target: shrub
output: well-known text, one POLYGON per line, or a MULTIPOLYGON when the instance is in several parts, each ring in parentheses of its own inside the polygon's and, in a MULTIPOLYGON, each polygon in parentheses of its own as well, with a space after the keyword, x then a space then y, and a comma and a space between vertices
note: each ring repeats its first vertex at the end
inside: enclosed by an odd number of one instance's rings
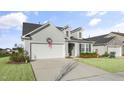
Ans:
POLYGON ((13 62, 23 62, 27 63, 31 60, 29 60, 29 56, 25 53, 23 48, 18 48, 18 52, 13 52, 11 56, 10 57, 10 61, 13 62))
POLYGON ((110 52, 109 58, 115 58, 115 54, 117 53, 113 52, 110 52))
POLYGON ((8 53, 0 53, 0 57, 6 57, 11 55, 8 53))
POLYGON ((95 52, 82 52, 79 54, 98 54, 95 52))
POLYGON ((100 56, 102 57, 109 57, 109 56, 108 52, 106 52, 102 55, 100 56))
POLYGON ((95 52, 90 53, 92 52, 82 52, 81 54, 80 52, 80 57, 83 58, 97 58, 98 56, 99 55, 95 52))

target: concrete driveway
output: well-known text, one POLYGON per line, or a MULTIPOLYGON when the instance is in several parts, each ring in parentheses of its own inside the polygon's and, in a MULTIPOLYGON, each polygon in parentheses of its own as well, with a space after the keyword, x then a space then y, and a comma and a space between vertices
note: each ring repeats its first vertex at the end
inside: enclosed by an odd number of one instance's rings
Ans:
POLYGON ((108 73, 100 69, 90 66, 85 64, 79 63, 72 59, 41 59, 43 60, 39 60, 32 62, 31 62, 36 78, 39 81, 48 81, 63 80, 63 81, 68 80, 85 80, 85 78, 95 77, 98 76, 108 74, 108 73))

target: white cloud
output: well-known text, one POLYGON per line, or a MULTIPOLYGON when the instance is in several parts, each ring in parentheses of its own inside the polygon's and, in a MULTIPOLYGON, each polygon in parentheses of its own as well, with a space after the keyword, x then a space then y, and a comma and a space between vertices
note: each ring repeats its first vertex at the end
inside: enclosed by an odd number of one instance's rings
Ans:
POLYGON ((88 16, 93 16, 100 15, 101 16, 106 14, 108 12, 103 11, 99 12, 101 11, 89 11, 85 14, 88 16))
POLYGON ((98 11, 88 11, 86 15, 89 16, 94 16, 99 13, 98 12, 98 11))
POLYGON ((116 26, 111 27, 112 31, 116 31, 123 32, 124 34, 124 22, 120 23, 115 25, 116 26))
POLYGON ((25 13, 19 12, 15 13, 11 13, 6 15, 0 16, 0 29, 9 29, 13 27, 19 28, 20 27, 21 27, 23 22, 27 21, 27 16, 25 15, 23 14, 25 13))
POLYGON ((89 23, 90 26, 96 26, 99 22, 103 21, 99 18, 96 18, 92 19, 89 23))
POLYGON ((32 12, 34 13, 34 15, 38 16, 39 14, 39 12, 37 11, 32 12))
POLYGON ((120 11, 120 13, 124 14, 124 11, 120 11))
POLYGON ((117 24, 113 27, 119 28, 118 27, 124 26, 124 22, 121 23, 117 24))
POLYGON ((22 28, 22 23, 26 21, 27 21, 27 16, 23 14, 25 13, 21 12, 14 12, 16 13, 11 13, 1 16, 0 17, 0 45, 1 43, 0 47, 3 48, 9 47, 12 48, 13 47, 15 43, 19 43, 17 44, 21 43, 21 38, 20 40, 21 34, 21 32, 16 32, 13 34, 9 34, 12 32, 9 32, 14 30, 15 31, 21 30, 19 29, 22 28))
POLYGON ((96 36, 110 33, 111 32, 118 32, 118 31, 122 33, 124 33, 124 22, 117 24, 112 26, 108 28, 100 28, 90 29, 86 29, 86 31, 84 31, 84 36, 85 38, 89 37, 89 34, 92 38, 92 36, 96 36))
POLYGON ((104 15, 108 12, 104 11, 103 12, 99 12, 99 15, 104 15))
POLYGON ((86 35, 83 37, 88 38, 90 36, 91 37, 101 35, 106 34, 110 32, 110 30, 106 29, 98 28, 94 28, 96 29, 86 29, 86 31, 84 31, 84 35, 86 35))
POLYGON ((13 48, 15 43, 20 44, 22 43, 20 37, 22 36, 15 35, 17 36, 11 35, 13 36, 9 35, 2 34, 2 37, 0 37, 0 48, 13 48))

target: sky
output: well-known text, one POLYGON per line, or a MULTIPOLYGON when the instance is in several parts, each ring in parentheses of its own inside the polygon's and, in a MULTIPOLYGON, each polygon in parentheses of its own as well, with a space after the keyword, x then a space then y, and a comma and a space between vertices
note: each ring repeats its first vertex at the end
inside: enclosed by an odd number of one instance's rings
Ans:
POLYGON ((46 22, 49 21, 56 25, 57 26, 63 26, 68 25, 73 29, 75 29, 77 27, 81 27, 84 29, 83 36, 85 38, 91 36, 89 37, 100 35, 109 33, 113 31, 116 32, 120 32, 124 33, 124 11, 26 11, 22 12, 14 11, 1 11, 0 14, 0 48, 10 48, 14 47, 14 44, 20 44, 22 43, 21 39, 22 31, 22 23, 25 22, 35 23, 39 23, 41 24, 46 22))

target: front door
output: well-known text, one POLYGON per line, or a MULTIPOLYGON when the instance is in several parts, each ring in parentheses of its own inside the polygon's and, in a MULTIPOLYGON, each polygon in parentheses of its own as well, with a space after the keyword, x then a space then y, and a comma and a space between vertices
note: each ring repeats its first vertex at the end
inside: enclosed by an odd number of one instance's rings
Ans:
POLYGON ((74 45, 73 43, 69 43, 68 48, 69 57, 70 56, 74 56, 75 52, 74 45))

